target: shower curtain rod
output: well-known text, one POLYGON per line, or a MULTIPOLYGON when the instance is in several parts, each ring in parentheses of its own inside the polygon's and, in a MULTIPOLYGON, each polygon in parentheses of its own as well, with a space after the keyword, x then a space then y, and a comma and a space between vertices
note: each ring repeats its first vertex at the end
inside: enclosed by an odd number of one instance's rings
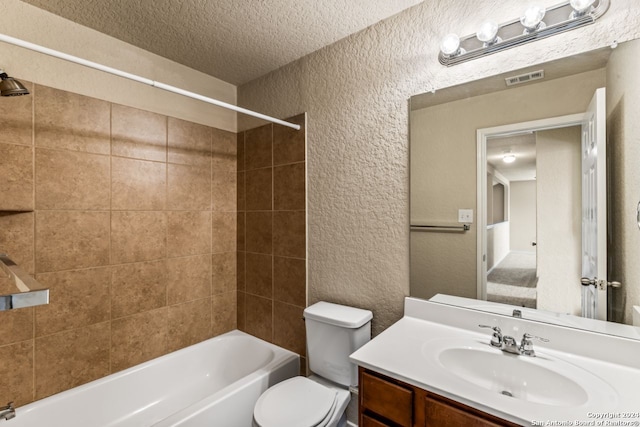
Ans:
POLYGON ((64 60, 118 76, 154 87, 160 89, 228 109, 298 130, 302 127, 297 124, 290 123, 279 119, 208 97, 146 78, 94 62, 48 48, 29 42, 6 35, 0 33, 0 41, 64 60))

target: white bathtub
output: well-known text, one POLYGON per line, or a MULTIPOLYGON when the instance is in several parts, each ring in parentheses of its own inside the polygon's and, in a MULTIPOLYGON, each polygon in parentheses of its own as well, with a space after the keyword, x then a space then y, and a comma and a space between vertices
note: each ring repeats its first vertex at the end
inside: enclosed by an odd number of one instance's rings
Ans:
POLYGON ((183 427, 251 427, 253 407, 260 394, 270 386, 299 373, 299 355, 238 331, 233 331, 133 367, 123 371, 18 408, 14 420, 0 421, 0 425, 10 427, 156 427, 178 426, 183 427))

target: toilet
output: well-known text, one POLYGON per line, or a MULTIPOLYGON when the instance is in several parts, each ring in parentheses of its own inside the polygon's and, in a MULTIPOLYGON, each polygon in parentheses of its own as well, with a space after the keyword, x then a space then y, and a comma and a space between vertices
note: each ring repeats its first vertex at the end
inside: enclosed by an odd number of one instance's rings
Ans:
POLYGON ((267 389, 258 399, 254 408, 254 427, 342 427, 346 426, 346 409, 350 399, 349 386, 357 386, 357 366, 349 361, 348 356, 370 340, 372 315, 371 311, 325 302, 319 302, 310 306, 304 310, 309 367, 312 374, 308 377, 298 376, 281 382, 267 389))

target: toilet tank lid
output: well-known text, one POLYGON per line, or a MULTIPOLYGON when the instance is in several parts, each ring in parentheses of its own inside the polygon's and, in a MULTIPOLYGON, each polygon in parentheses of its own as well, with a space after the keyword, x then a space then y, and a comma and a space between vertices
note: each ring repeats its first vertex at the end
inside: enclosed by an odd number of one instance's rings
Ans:
POLYGON ((371 320, 373 316, 371 311, 342 305, 325 302, 319 302, 308 307, 304 311, 304 318, 342 327, 351 328, 358 328, 364 325, 371 320))

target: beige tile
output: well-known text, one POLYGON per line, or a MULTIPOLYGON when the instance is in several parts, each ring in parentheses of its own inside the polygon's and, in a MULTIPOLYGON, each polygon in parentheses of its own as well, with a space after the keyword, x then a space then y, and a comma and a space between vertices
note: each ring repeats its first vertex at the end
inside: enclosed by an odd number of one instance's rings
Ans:
POLYGON ((272 243, 273 235, 273 228, 272 224, 273 218, 273 213, 269 212, 247 212, 245 215, 246 220, 245 229, 245 245, 246 251, 250 252, 270 254, 273 253, 272 243))
POLYGON ((238 251, 237 254, 237 282, 236 280, 237 286, 238 291, 246 291, 246 253, 238 251))
POLYGON ((273 251, 274 255, 278 255, 290 257, 302 258, 306 258, 305 223, 305 211, 286 211, 284 212, 274 212, 273 223, 273 251))
POLYGON ((212 297, 212 336, 216 336, 237 328, 237 315, 238 311, 237 296, 235 291, 214 295, 212 297))
POLYGON ((205 298, 211 295, 212 272, 210 255, 199 255, 190 257, 172 258, 167 260, 167 300, 169 305, 205 298))
POLYGON ((237 138, 235 133, 218 129, 212 128, 212 166, 214 171, 221 171, 228 172, 237 171, 237 155, 238 151, 237 146, 237 138))
POLYGON ((165 162, 167 158, 167 120, 166 116, 121 105, 113 104, 112 109, 112 154, 116 156, 165 162))
POLYGON ((8 402, 14 402, 14 406, 19 407, 34 401, 34 365, 33 363, 34 341, 30 340, 8 345, 4 345, 0 347, 0 375, 2 379, 0 383, 0 401, 4 405, 8 402))
POLYGON ((264 254, 246 253, 246 283, 245 288, 247 293, 260 296, 267 298, 273 298, 273 269, 272 265, 273 261, 273 256, 264 254))
POLYGON ((273 166, 272 155, 272 138, 273 124, 268 124, 257 128, 245 131, 245 169, 248 170, 273 166))
POLYGON ((168 307, 163 308, 119 319, 112 322, 111 333, 111 373, 117 372, 163 355, 167 353, 168 345, 168 307))
POLYGON ((306 344, 305 341, 305 327, 303 317, 303 308, 276 301, 274 304, 274 322, 273 343, 301 355, 305 355, 306 344))
MULTIPOLYGON (((0 311, 0 334, 3 338, 2 345, 6 345, 22 341, 30 340, 34 338, 33 330, 34 318, 34 312, 33 308, 24 308, 5 311, 0 311)), ((12 283, 10 293, 18 291, 12 283)), ((8 289, 2 289, 2 294, 8 293, 8 289)), ((1 288, 6 288, 6 285, 1 288)))
POLYGON ((40 399, 108 375, 109 371, 110 323, 105 322, 83 328, 63 332, 36 339, 35 354, 35 377, 36 399, 40 399))
POLYGON ((274 169, 274 210, 303 210, 306 208, 305 204, 306 200, 305 191, 305 163, 297 163, 276 167, 274 169))
POLYGON ((250 170, 245 173, 245 195, 246 211, 259 211, 272 210, 273 208, 272 200, 273 192, 272 193, 273 184, 272 180, 273 176, 273 168, 262 168, 264 169, 250 170))
POLYGON ((212 210, 226 212, 236 212, 238 200, 237 191, 237 172, 233 171, 214 171, 212 174, 212 210))
POLYGON ((34 98, 35 106, 35 144, 40 147, 61 149, 101 154, 110 154, 110 103, 105 101, 43 86, 36 85, 34 98))
POLYGON ((166 205, 166 164, 162 163, 133 159, 113 157, 111 161, 111 181, 112 209, 117 210, 164 210, 166 205))
POLYGON ((36 337, 48 335, 65 330, 83 327, 110 320, 110 295, 111 271, 109 267, 102 268, 38 274, 35 279, 50 289, 50 304, 36 307, 36 337))
POLYGON ((2 252, 6 254, 27 273, 34 274, 35 270, 34 257, 34 228, 35 214, 32 212, 21 213, 5 212, 0 212, 0 243, 2 252))
POLYGON ((236 274, 237 256, 238 252, 228 252, 226 253, 219 253, 211 255, 212 275, 212 294, 217 294, 235 291, 237 284, 236 274))
POLYGON ((168 119, 168 162, 173 163, 210 167, 211 163, 211 143, 212 139, 210 127, 170 117, 168 119))
POLYGON ((174 305, 169 307, 169 324, 168 328, 169 332, 168 351, 174 351, 205 340, 211 337, 212 326, 211 315, 212 317, 211 302, 211 298, 207 298, 174 305))
POLYGON ((167 208, 173 210, 207 210, 211 209, 211 198, 212 194, 211 185, 211 167, 168 164, 168 179, 167 208))
POLYGON ((211 212, 206 212, 175 211, 167 213, 167 253, 168 257, 177 257, 207 253, 211 253, 211 212))
POLYGON ((237 226, 236 239, 236 246, 238 251, 243 251, 246 249, 245 245, 246 227, 246 223, 245 218, 246 214, 243 212, 238 212, 236 221, 237 226))
POLYGON ((36 216, 35 257, 36 263, 36 272, 40 273, 45 272, 109 265, 109 212, 59 211, 37 211, 36 216))
POLYGON ((237 153, 237 171, 245 171, 245 132, 241 132, 236 135, 237 153))
POLYGON ((166 261, 157 261, 129 264, 112 267, 111 298, 111 306, 112 318, 115 319, 134 314, 159 308, 166 305, 167 286, 166 261))
POLYGON ((237 211, 244 211, 246 208, 246 190, 245 188, 246 176, 245 172, 237 172, 237 187, 236 191, 237 195, 237 211))
POLYGON ((135 262, 160 259, 166 257, 166 216, 164 212, 148 212, 114 211, 111 215, 111 263, 115 264, 135 262))
POLYGON ((274 299, 283 302, 303 307, 306 307, 306 261, 303 259, 287 258, 276 256, 274 258, 274 299))
POLYGON ((274 165, 278 165, 304 161, 306 148, 305 145, 305 136, 306 132, 305 123, 305 114, 301 114, 285 120, 294 123, 302 125, 301 131, 280 125, 274 125, 273 153, 274 165))
POLYGON ((296 130, 286 126, 278 125, 273 125, 273 165, 279 165, 304 161, 306 156, 305 137, 306 132, 304 114, 301 114, 285 120, 292 123, 296 123, 302 126, 302 129, 296 130))
POLYGON ((78 210, 108 210, 110 206, 110 160, 108 156, 78 152, 61 151, 37 148, 35 159, 35 179, 36 209, 78 210))
POLYGON ((236 294, 237 302, 237 317, 236 315, 237 328, 242 331, 246 332, 246 321, 245 323, 246 315, 246 293, 238 291, 236 294))
POLYGON ((231 252, 236 251, 237 234, 237 217, 236 213, 228 213, 212 212, 212 253, 231 252))
POLYGON ((0 144, 4 143, 24 145, 33 145, 33 111, 32 104, 34 97, 33 84, 20 78, 20 82, 31 92, 32 96, 23 96, 13 97, 4 102, 0 102, 0 127, 2 130, 0 133, 0 144))
POLYGON ((0 144, 0 180, 3 186, 0 201, 0 210, 32 210, 34 206, 34 189, 33 166, 33 147, 7 144, 0 144))
POLYGON ((272 342, 273 332, 273 301, 262 297, 246 294, 245 301, 245 326, 246 332, 269 342, 272 342))

